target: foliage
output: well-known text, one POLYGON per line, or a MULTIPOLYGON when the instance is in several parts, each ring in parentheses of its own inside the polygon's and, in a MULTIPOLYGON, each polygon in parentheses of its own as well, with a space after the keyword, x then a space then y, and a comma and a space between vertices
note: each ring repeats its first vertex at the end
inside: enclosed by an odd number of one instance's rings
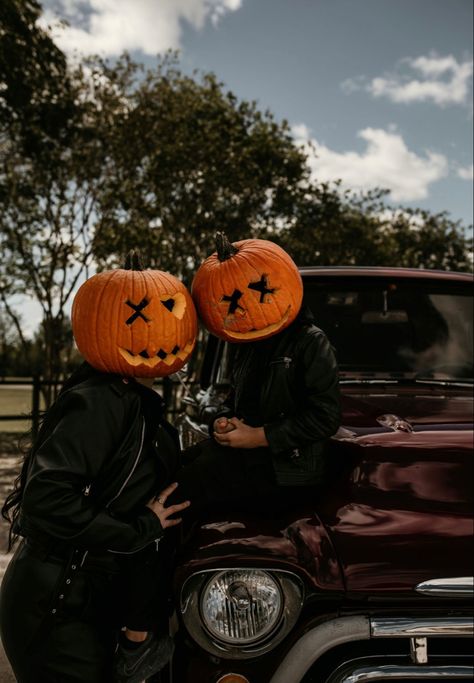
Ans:
POLYGON ((62 140, 66 135, 69 123, 74 111, 74 103, 70 87, 68 70, 65 56, 54 43, 47 31, 39 27, 37 22, 41 14, 41 5, 35 0, 3 0, 0 4, 0 123, 3 141, 6 130, 21 140, 23 153, 29 157, 38 155, 46 158, 55 147, 54 142, 62 140))
MULTIPOLYGON (((33 338, 26 338, 22 342, 12 321, 11 317, 0 312, 0 377, 44 375, 45 332, 44 325, 40 325, 33 338)), ((69 372, 80 364, 81 360, 77 352, 72 345, 72 333, 70 321, 67 317, 59 333, 60 338, 55 342, 62 348, 62 360, 65 372, 69 372)))
POLYGON ((12 367, 11 359, 14 354, 14 350, 18 347, 18 335, 9 317, 0 311, 0 377, 6 376, 10 371, 12 367))
POLYGON ((289 250, 298 264, 338 264, 385 265, 470 270, 470 244, 460 224, 450 220, 446 213, 434 214, 422 210, 388 209, 384 200, 388 191, 377 190, 359 195, 342 191, 338 183, 319 183, 311 179, 306 157, 295 144, 286 121, 276 122, 270 112, 260 112, 255 102, 240 101, 210 74, 186 76, 179 70, 176 55, 170 53, 145 73, 125 55, 112 66, 97 59, 88 63, 92 78, 96 134, 107 151, 100 197, 99 230, 94 240, 95 255, 102 264, 117 264, 130 248, 139 247, 148 265, 173 272, 188 282, 204 258, 215 249, 215 232, 223 228, 232 241, 252 236, 273 239, 289 250))
POLYGON ((384 201, 387 191, 377 190, 360 195, 349 192, 335 192, 333 187, 322 184, 311 188, 311 192, 305 191, 304 196, 298 203, 297 213, 293 227, 280 233, 275 239, 290 252, 299 265, 334 265, 385 266, 440 269, 447 270, 472 271, 472 240, 466 234, 461 224, 450 219, 446 212, 435 214, 420 209, 388 208, 384 201))
POLYGON ((390 265, 396 263, 402 266, 411 267, 420 267, 471 272, 473 268, 472 257, 473 239, 467 237, 460 222, 451 220, 446 212, 435 214, 418 209, 412 210, 404 210, 400 209, 390 221, 380 220, 379 225, 387 234, 390 247, 386 258, 390 265))
POLYGON ((0 244, 4 257, 0 266, 0 300, 14 322, 23 343, 22 319, 11 303, 13 295, 27 295, 35 299, 42 309, 45 346, 44 373, 48 379, 55 379, 62 369, 63 336, 62 332, 66 307, 78 283, 87 274, 93 260, 92 239, 97 198, 95 192, 100 179, 92 174, 88 177, 83 172, 84 158, 88 159, 90 169, 96 156, 94 145, 90 146, 79 140, 58 155, 57 164, 45 165, 36 159, 23 157, 14 141, 0 156, 0 183, 2 194, 0 201, 0 244))
POLYGON ((140 78, 139 67, 125 57, 112 67, 96 62, 94 68, 107 77, 106 85, 99 77, 95 95, 101 101, 101 135, 110 153, 102 198, 102 228, 95 248, 99 258, 107 262, 111 254, 122 254, 131 246, 139 246, 148 264, 175 273, 188 281, 198 265, 214 248, 214 234, 222 227, 233 240, 252 235, 264 234, 292 211, 293 198, 299 184, 308 178, 305 155, 295 146, 287 122, 277 123, 269 112, 261 113, 254 102, 240 101, 210 74, 187 76, 178 71, 175 55, 168 54, 140 78))
POLYGON ((32 346, 24 332, 24 319, 14 303, 15 297, 26 295, 39 303, 43 313, 41 341, 43 345, 42 370, 47 379, 54 380, 62 373, 72 342, 64 335, 66 307, 75 287, 92 263, 92 240, 94 216, 94 189, 100 181, 97 171, 101 166, 99 147, 90 129, 90 106, 79 97, 86 87, 82 69, 69 69, 63 54, 54 44, 48 34, 35 23, 40 13, 40 6, 34 1, 6 0, 1 4, 0 83, 0 245, 3 257, 0 266, 0 303, 16 329, 24 357, 34 363, 32 346))

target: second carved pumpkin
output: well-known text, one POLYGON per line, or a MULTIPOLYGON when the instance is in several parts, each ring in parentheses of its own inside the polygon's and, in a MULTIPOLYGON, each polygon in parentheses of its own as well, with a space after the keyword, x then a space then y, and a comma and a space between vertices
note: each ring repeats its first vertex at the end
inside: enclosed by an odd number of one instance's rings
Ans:
POLYGON ((302 280, 295 263, 283 249, 271 241, 258 239, 245 239, 231 244, 221 232, 217 234, 217 250, 203 262, 196 273, 192 285, 192 295, 202 321, 211 333, 229 342, 248 342, 267 338, 286 328, 296 317, 301 307, 303 293, 302 280))

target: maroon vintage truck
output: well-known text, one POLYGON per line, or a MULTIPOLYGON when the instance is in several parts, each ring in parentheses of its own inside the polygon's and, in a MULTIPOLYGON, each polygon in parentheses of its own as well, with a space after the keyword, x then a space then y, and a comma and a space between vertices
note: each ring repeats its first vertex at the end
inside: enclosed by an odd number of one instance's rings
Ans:
MULTIPOLYGON (((342 267, 302 269, 306 300, 337 351, 343 400, 343 424, 328 446, 332 472, 326 492, 319 500, 303 499, 288 513, 251 515, 224 510, 202 519, 182 551, 175 577, 177 613, 175 658, 166 680, 176 683, 355 683, 392 680, 419 681, 472 680, 473 591, 472 564, 473 514, 472 276, 466 274, 410 269, 342 267)), ((185 445, 209 435, 202 416, 221 400, 228 386, 229 347, 211 336, 207 344, 199 393, 186 399, 187 407, 180 426, 185 445)))

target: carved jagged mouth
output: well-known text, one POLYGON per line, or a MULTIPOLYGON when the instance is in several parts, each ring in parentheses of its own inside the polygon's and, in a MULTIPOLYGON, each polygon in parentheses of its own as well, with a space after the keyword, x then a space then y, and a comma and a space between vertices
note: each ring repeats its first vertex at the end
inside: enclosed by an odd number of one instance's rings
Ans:
POLYGON ((280 321, 267 326, 259 330, 254 329, 247 332, 236 332, 226 329, 225 328, 225 332, 227 336, 237 340, 239 339, 246 340, 253 339, 257 339, 275 332, 279 329, 285 324, 288 319, 290 311, 290 306, 289 306, 280 321))
POLYGON ((119 347, 119 351, 123 358, 132 366, 145 365, 149 367, 153 367, 161 363, 171 366, 177 359, 185 360, 194 347, 194 340, 193 342, 189 342, 182 348, 177 345, 170 351, 166 351, 161 348, 153 355, 151 357, 148 351, 144 349, 138 353, 134 353, 130 350, 119 347))

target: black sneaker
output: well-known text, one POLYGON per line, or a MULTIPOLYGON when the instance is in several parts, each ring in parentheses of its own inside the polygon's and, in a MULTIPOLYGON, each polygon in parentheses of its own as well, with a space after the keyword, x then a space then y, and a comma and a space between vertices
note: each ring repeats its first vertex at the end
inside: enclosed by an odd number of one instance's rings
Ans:
POLYGON ((116 683, 140 683, 161 670, 170 660, 174 650, 174 644, 173 639, 169 636, 158 637, 150 632, 145 640, 137 648, 129 649, 119 644, 115 657, 114 668, 114 679, 116 683))

